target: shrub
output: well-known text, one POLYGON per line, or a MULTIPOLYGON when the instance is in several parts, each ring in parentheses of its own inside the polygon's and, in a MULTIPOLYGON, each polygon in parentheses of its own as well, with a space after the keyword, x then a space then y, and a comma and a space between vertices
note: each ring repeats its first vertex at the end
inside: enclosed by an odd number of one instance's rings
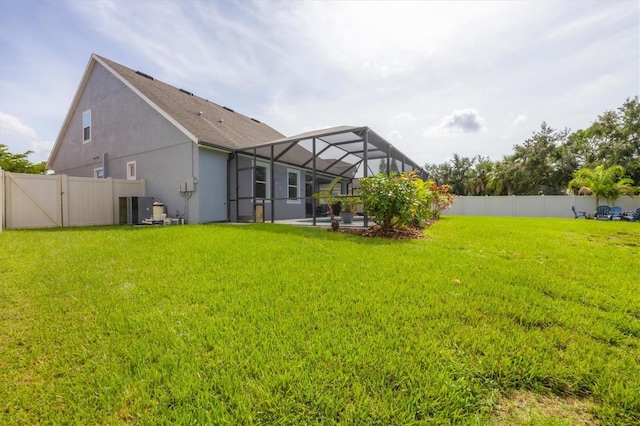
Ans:
POLYGON ((357 212, 357 208, 360 203, 361 205, 361 201, 359 197, 351 196, 340 197, 340 202, 342 207, 342 211, 344 212, 353 213, 355 214, 357 212))
POLYGON ((360 180, 360 189, 362 197, 364 211, 385 231, 389 231, 396 227, 403 227, 410 223, 412 209, 415 198, 415 188, 410 179, 404 179, 399 177, 395 174, 388 175, 381 173, 373 177, 367 177, 360 180))
POLYGON ((433 199, 431 206, 432 218, 436 219, 440 218, 440 213, 451 206, 455 198, 455 194, 450 193, 451 186, 447 184, 438 186, 435 182, 429 181, 430 185, 429 187, 429 191, 432 195, 433 199))
POLYGON ((440 218, 440 212, 452 205, 455 195, 449 192, 451 187, 447 185, 439 186, 432 181, 425 181, 418 177, 416 170, 408 173, 387 175, 382 173, 372 177, 362 178, 360 186, 364 211, 377 223, 381 226, 384 231, 389 231, 396 227, 400 228, 408 225, 417 226, 423 226, 428 220, 440 218))

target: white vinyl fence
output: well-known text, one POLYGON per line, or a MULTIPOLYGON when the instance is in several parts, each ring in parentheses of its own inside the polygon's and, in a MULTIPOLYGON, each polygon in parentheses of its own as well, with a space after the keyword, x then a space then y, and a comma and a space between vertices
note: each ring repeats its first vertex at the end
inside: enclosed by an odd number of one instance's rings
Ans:
POLYGON ((119 196, 146 196, 146 184, 144 180, 130 180, 72 177, 65 175, 41 175, 4 172, 0 170, 0 198, 2 203, 0 210, 0 222, 5 229, 37 228, 106 225, 116 224, 118 220, 119 196))
MULTIPOLYGON (((457 196, 449 209, 442 211, 443 215, 476 216, 503 216, 526 217, 540 217, 573 218, 572 205, 579 211, 585 211, 589 213, 594 213, 596 209, 596 196, 556 195, 558 196, 541 195, 539 196, 457 196)), ((615 205, 620 206, 625 211, 635 210, 640 207, 640 197, 622 196, 615 201, 615 205)), ((614 205, 601 198, 599 204, 605 204, 614 205)))

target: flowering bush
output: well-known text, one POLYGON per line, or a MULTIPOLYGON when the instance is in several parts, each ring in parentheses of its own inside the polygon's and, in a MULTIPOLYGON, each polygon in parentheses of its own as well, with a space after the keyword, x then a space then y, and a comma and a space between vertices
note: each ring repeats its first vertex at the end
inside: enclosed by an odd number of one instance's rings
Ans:
POLYGON ((360 180, 360 190, 363 202, 363 208, 367 215, 380 225, 384 232, 389 231, 396 227, 401 227, 406 225, 410 222, 412 208, 415 195, 415 189, 410 180, 399 178, 396 174, 388 175, 381 173, 373 177, 367 177, 360 180))
POLYGON ((438 186, 432 181, 425 181, 418 177, 416 170, 408 173, 387 175, 382 173, 375 176, 361 179, 360 188, 365 213, 381 226, 384 231, 389 231, 395 228, 401 228, 409 225, 414 226, 422 226, 429 220, 439 218, 441 211, 449 207, 453 202, 455 195, 451 194, 449 185, 438 186))

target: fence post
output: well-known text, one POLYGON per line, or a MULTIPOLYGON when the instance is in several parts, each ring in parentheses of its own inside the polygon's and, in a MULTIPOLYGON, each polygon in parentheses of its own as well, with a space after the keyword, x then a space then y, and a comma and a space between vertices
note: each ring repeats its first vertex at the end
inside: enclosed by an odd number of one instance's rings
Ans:
POLYGON ((114 218, 114 204, 116 204, 116 200, 114 200, 114 185, 112 177, 107 177, 108 190, 107 193, 108 202, 104 204, 112 207, 108 209, 108 215, 107 219, 110 225, 115 225, 114 218))
POLYGON ((70 213, 69 204, 69 196, 68 192, 69 188, 68 181, 68 175, 64 174, 65 175, 58 175, 59 190, 60 211, 61 226, 63 227, 67 226, 68 227, 73 225, 70 222, 69 211, 70 213))

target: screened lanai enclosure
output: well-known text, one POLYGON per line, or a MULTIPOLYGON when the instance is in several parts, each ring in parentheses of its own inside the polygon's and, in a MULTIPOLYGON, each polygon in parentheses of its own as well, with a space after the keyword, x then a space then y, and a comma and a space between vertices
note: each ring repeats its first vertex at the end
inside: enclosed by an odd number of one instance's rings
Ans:
POLYGON ((229 159, 229 217, 232 222, 256 222, 289 219, 311 218, 314 223, 326 211, 312 195, 325 187, 336 177, 342 178, 338 187, 341 194, 357 194, 358 179, 380 173, 400 173, 417 169, 422 173, 422 168, 369 128, 363 127, 341 126, 333 128, 309 132, 236 151, 229 159))

